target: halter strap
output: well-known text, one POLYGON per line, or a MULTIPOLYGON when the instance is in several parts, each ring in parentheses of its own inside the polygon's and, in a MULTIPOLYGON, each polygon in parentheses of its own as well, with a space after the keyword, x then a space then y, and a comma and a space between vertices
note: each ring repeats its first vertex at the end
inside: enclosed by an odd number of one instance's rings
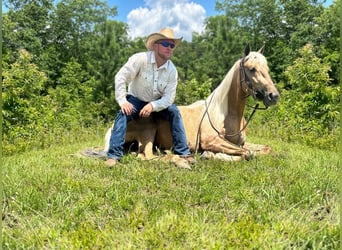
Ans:
POLYGON ((243 57, 240 61, 240 82, 241 90, 246 94, 245 98, 246 98, 251 95, 250 94, 247 90, 248 89, 250 89, 254 96, 254 89, 252 84, 250 80, 247 76, 245 70, 244 64, 246 57, 243 57), (242 85, 244 83, 245 83, 247 87, 246 92, 242 85))

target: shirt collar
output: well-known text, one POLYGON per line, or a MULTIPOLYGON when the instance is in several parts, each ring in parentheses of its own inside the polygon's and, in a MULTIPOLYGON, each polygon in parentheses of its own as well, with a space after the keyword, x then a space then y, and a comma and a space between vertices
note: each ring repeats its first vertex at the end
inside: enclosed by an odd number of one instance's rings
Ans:
MULTIPOLYGON (((156 64, 155 56, 155 52, 153 51, 149 51, 149 56, 151 65, 152 64, 156 64)), ((166 63, 165 63, 158 68, 160 69, 164 68, 167 69, 169 65, 169 60, 167 60, 166 63)))

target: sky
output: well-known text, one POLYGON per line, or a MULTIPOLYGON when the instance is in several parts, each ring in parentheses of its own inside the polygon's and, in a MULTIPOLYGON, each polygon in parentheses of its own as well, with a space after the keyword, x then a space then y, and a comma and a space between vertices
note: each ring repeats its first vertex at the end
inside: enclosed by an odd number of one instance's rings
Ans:
MULTIPOLYGON (((204 22, 207 17, 220 14, 219 12, 215 11, 215 0, 126 0, 108 0, 109 6, 116 6, 118 11, 118 15, 114 20, 122 21, 128 24, 129 30, 129 36, 133 38, 147 35, 154 32, 158 32, 162 27, 169 27, 173 29, 176 37, 183 37, 184 40, 191 41, 193 32, 201 33, 204 29, 204 22)), ((333 0, 326 0, 324 6, 329 6, 333 0)))
POLYGON ((129 30, 129 36, 133 38, 141 36, 146 36, 151 33, 157 32, 164 27, 169 27, 173 29, 176 37, 183 37, 184 40, 191 41, 193 32, 201 33, 204 29, 204 22, 207 17, 219 14, 219 12, 215 11, 215 0, 136 0, 108 0, 109 6, 117 6, 118 15, 114 20, 122 21, 128 24, 129 30))

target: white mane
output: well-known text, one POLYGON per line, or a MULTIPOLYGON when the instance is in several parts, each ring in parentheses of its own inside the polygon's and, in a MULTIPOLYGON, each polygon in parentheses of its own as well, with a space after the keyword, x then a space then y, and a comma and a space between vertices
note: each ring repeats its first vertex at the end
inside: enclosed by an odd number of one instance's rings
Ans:
POLYGON ((218 87, 210 94, 206 100, 206 104, 209 108, 209 112, 211 117, 215 117, 215 124, 219 127, 223 127, 224 120, 228 112, 228 93, 230 89, 235 69, 239 66, 240 60, 238 60, 229 71, 218 87))

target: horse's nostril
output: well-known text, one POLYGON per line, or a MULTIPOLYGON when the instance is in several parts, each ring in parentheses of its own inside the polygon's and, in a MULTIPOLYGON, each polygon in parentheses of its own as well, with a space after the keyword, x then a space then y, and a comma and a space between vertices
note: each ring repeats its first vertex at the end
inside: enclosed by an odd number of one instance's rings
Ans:
POLYGON ((273 100, 274 98, 273 97, 273 93, 269 93, 268 98, 269 96, 269 100, 273 100))
POLYGON ((271 93, 273 92, 269 93, 268 97, 270 101, 277 102, 279 97, 279 95, 275 93, 271 93))

